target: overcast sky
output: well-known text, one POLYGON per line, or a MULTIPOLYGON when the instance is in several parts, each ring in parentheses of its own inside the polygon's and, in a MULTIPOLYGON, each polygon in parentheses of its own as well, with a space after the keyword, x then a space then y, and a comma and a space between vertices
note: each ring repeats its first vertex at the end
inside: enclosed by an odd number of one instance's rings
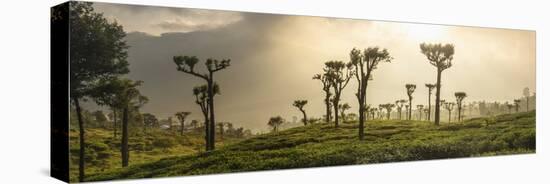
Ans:
MULTIPOLYGON (((165 118, 179 111, 192 111, 192 119, 201 120, 201 113, 192 96, 192 88, 205 82, 177 70, 171 58, 176 55, 198 56, 203 61, 208 58, 232 60, 230 67, 215 74, 215 78, 221 87, 221 95, 216 97, 216 121, 226 121, 258 131, 267 131, 266 123, 271 116, 280 115, 291 121, 293 116, 301 117, 300 112, 291 105, 294 99, 305 99, 309 101, 305 108, 309 117, 320 117, 324 114, 323 95, 320 82, 311 79, 313 75, 322 71, 323 63, 330 60, 349 61, 349 53, 352 48, 362 49, 375 46, 387 48, 394 59, 391 63, 382 63, 374 73, 374 80, 369 82, 367 101, 371 104, 387 103, 406 98, 405 83, 417 84, 418 88, 414 94, 413 104, 427 104, 427 89, 423 84, 436 82, 436 70, 420 52, 419 44, 423 42, 438 43, 451 43, 455 45, 455 54, 452 67, 443 72, 442 83, 442 99, 454 99, 454 91, 465 91, 468 95, 465 101, 510 101, 521 96, 523 88, 528 87, 535 93, 535 31, 430 25, 346 19, 233 12, 176 8, 154 7, 96 3, 95 8, 111 20, 120 23, 128 34, 130 73, 128 78, 145 81, 140 91, 151 100, 141 110, 165 118)), ((357 101, 354 95, 357 82, 353 79, 342 94, 342 102, 348 102, 352 107, 351 112, 357 111, 357 101)), ((195 70, 204 71, 204 66, 201 62, 195 70)))

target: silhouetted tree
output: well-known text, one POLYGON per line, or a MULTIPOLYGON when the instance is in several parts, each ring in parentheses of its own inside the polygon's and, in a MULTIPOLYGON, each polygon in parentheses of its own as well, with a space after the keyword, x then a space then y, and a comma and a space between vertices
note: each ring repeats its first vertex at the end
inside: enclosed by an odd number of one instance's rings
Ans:
POLYGON ((147 125, 148 126, 153 127, 154 127, 158 125, 159 121, 153 114, 148 113, 144 113, 143 115, 142 113, 144 125, 143 126, 143 130, 145 133, 147 125))
POLYGON ((304 109, 304 106, 309 102, 306 100, 296 100, 293 102, 293 106, 298 108, 301 112, 303 116, 302 122, 304 123, 304 126, 307 125, 307 117, 306 113, 304 109))
POLYGON ((449 114, 449 123, 451 123, 451 119, 452 115, 451 113, 453 109, 455 104, 451 102, 445 102, 444 104, 444 108, 448 110, 449 114))
POLYGON ((515 110, 517 112, 519 112, 519 105, 521 101, 522 100, 516 99, 514 100, 515 110))
MULTIPOLYGON (((93 89, 95 83, 98 79, 116 77, 129 72, 128 68, 127 55, 126 49, 128 48, 124 40, 125 34, 122 27, 115 22, 113 24, 104 18, 102 13, 95 13, 91 2, 71 2, 69 10, 69 24, 71 27, 69 36, 71 41, 69 52, 70 70, 69 74, 70 98, 71 103, 75 108, 79 129, 79 172, 78 179, 80 182, 84 181, 85 171, 84 157, 86 145, 85 138, 85 129, 80 102, 85 100, 90 94, 90 89, 93 89)), ((62 24, 66 20, 61 19, 52 19, 52 24, 62 24)))
POLYGON ((324 101, 326 108, 326 112, 325 119, 326 123, 329 123, 331 119, 331 106, 330 101, 332 93, 330 93, 330 91, 332 84, 328 77, 326 73, 322 74, 318 74, 314 75, 313 79, 321 81, 322 83, 323 88, 322 88, 325 93, 325 97, 324 101))
MULTIPOLYGON (((209 113, 208 96, 209 98, 208 91, 208 87, 207 85, 203 85, 201 86, 197 86, 193 88, 193 94, 195 97, 195 103, 200 106, 201 110, 202 114, 203 113, 205 129, 205 143, 206 149, 207 151, 210 145, 209 142, 211 137, 210 134, 213 133, 209 130, 211 129, 209 125, 209 113)), ((213 91, 214 89, 214 95, 218 94, 220 93, 220 89, 216 82, 215 84, 214 82, 213 91)))
POLYGON ((421 122, 422 118, 422 115, 424 106, 422 105, 417 105, 417 108, 419 112, 419 119, 421 122))
POLYGON ((224 126, 227 124, 224 122, 219 122, 216 124, 218 127, 219 133, 221 137, 223 137, 224 131, 224 126))
POLYGON ((437 69, 436 95, 436 99, 435 104, 436 104, 435 111, 435 125, 439 125, 440 121, 440 106, 441 82, 441 75, 443 71, 451 67, 454 53, 454 45, 450 44, 444 44, 446 45, 438 44, 430 44, 422 43, 420 45, 421 53, 425 55, 429 61, 431 65, 435 66, 437 69))
POLYGON ((427 120, 430 121, 431 119, 431 99, 432 91, 436 86, 436 84, 425 84, 425 85, 428 89, 429 92, 428 97, 428 111, 427 120))
POLYGON ((183 135, 184 134, 184 130, 185 120, 191 113, 192 112, 177 112, 176 114, 175 112, 175 117, 177 118, 180 123, 180 135, 183 135))
POLYGON ((395 101, 395 104, 397 108, 398 114, 400 121, 402 118, 402 109, 404 105, 407 101, 408 100, 402 99, 400 100, 395 101))
POLYGON ((280 116, 275 116, 277 117, 271 117, 268 122, 268 126, 272 127, 272 131, 274 132, 277 132, 279 127, 280 127, 280 125, 284 123, 284 119, 280 116))
POLYGON ((409 104, 405 104, 406 115, 407 117, 405 118, 408 118, 409 111, 410 109, 410 105, 409 104))
POLYGON ((530 91, 528 87, 526 87, 525 89, 524 87, 523 94, 525 96, 526 100, 526 111, 529 111, 529 103, 530 91))
POLYGON ((458 121, 461 122, 462 120, 462 116, 461 118, 462 112, 461 114, 462 110, 462 103, 465 97, 466 99, 467 95, 465 92, 456 92, 455 94, 457 107, 458 113, 458 121))
POLYGON ((409 104, 408 119, 409 120, 411 120, 412 112, 412 102, 413 98, 412 94, 413 94, 416 88, 416 85, 414 84, 407 84, 405 85, 407 92, 406 90, 409 100, 408 99, 409 104))
POLYGON ((391 113, 393 109, 395 106, 395 104, 389 103, 385 104, 381 104, 381 108, 382 106, 386 111, 386 117, 388 121, 390 118, 391 113))
POLYGON ((339 110, 338 108, 341 95, 342 92, 349 82, 349 81, 353 75, 353 71, 352 69, 353 65, 350 63, 347 64, 341 61, 329 61, 325 63, 324 70, 328 79, 330 82, 333 89, 334 95, 332 99, 332 105, 334 109, 335 127, 338 127, 339 123, 339 110))
POLYGON ((121 149, 122 167, 128 166, 129 160, 129 154, 128 137, 129 135, 128 128, 130 112, 131 110, 138 109, 146 103, 147 103, 148 99, 140 93, 137 87, 141 86, 142 81, 134 81, 127 79, 111 79, 107 80, 100 80, 98 83, 98 87, 96 90, 98 96, 103 96, 113 94, 115 95, 115 99, 117 99, 117 108, 122 109, 122 128, 121 149))
POLYGON ((195 71, 194 69, 195 65, 200 61, 196 56, 174 56, 173 60, 177 66, 177 70, 194 76, 203 79, 207 82, 207 92, 208 96, 207 100, 209 114, 210 116, 208 120, 210 122, 206 125, 209 132, 206 147, 207 147, 206 151, 211 151, 215 149, 215 119, 214 106, 215 86, 214 73, 222 70, 230 66, 230 60, 228 59, 221 60, 211 59, 207 59, 205 63, 207 69, 207 73, 202 74, 195 71))
POLYGON ((338 107, 341 114, 341 116, 344 123, 347 119, 346 120, 346 115, 345 111, 351 108, 351 106, 347 103, 343 103, 345 104, 340 104, 339 107, 338 107))
POLYGON ((356 96, 358 100, 359 108, 359 139, 364 139, 364 124, 365 120, 364 113, 366 109, 366 93, 368 85, 368 81, 373 79, 373 72, 378 66, 379 62, 391 62, 392 58, 389 53, 386 49, 380 49, 377 47, 369 47, 363 51, 361 55, 361 51, 354 48, 350 53, 350 60, 353 66, 358 88, 357 89, 356 96))

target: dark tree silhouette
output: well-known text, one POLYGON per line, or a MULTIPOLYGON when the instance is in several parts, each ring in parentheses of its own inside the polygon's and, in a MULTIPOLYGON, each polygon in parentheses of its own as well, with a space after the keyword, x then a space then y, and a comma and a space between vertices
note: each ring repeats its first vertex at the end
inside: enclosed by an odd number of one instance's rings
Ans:
POLYGON ((516 113, 519 112, 519 105, 521 101, 522 100, 516 99, 514 101, 515 109, 516 113))
POLYGON ((225 122, 219 122, 215 124, 218 126, 219 133, 221 138, 222 136, 223 138, 224 132, 224 128, 226 124, 225 122))
POLYGON ((392 58, 389 53, 386 49, 380 49, 377 47, 369 47, 363 51, 361 55, 361 51, 354 48, 350 53, 350 60, 353 66, 354 70, 354 74, 356 78, 358 85, 356 96, 358 100, 359 110, 359 139, 364 139, 364 129, 366 105, 366 93, 368 85, 368 81, 373 79, 373 72, 378 66, 379 62, 391 62, 392 58))
POLYGON ((437 68, 436 96, 435 106, 435 125, 439 125, 440 121, 440 105, 441 83, 441 75, 443 71, 451 67, 454 53, 454 45, 450 44, 444 44, 446 45, 438 44, 430 44, 422 43, 420 45, 421 53, 425 55, 428 59, 429 63, 437 68))
POLYGON ((422 120, 422 116, 424 105, 417 105, 417 108, 419 112, 419 120, 421 121, 422 120))
POLYGON ((455 103, 449 102, 444 102, 444 108, 448 110, 449 116, 448 114, 449 118, 448 116, 449 121, 447 122, 451 123, 451 119, 452 115, 451 113, 454 107, 455 103))
POLYGON ((389 103, 385 104, 381 104, 381 108, 382 106, 386 111, 386 117, 388 121, 390 118, 391 113, 393 109, 395 106, 395 104, 389 103))
MULTIPOLYGON (((127 55, 126 49, 128 48, 124 40, 125 34, 122 27, 115 22, 111 23, 100 13, 95 13, 91 2, 71 2, 69 10, 69 25, 71 25, 70 34, 69 34, 71 42, 69 50, 70 64, 69 80, 70 82, 70 100, 75 108, 79 129, 79 172, 78 179, 80 182, 84 181, 85 171, 84 157, 86 145, 85 138, 85 127, 80 102, 85 100, 90 94, 90 90, 94 88, 94 82, 100 79, 115 77, 129 72, 128 68, 127 55)), ((65 21, 56 18, 54 21, 65 21)))
POLYGON ((353 71, 352 69, 353 65, 350 63, 345 63, 341 61, 329 61, 325 63, 324 70, 328 79, 330 82, 333 89, 334 95, 332 99, 332 104, 334 111, 335 127, 338 127, 339 123, 339 110, 338 108, 341 95, 342 92, 349 82, 349 81, 353 75, 353 71))
POLYGON ((343 103, 345 104, 340 104, 339 107, 338 106, 342 119, 343 122, 346 122, 346 115, 345 111, 351 108, 351 106, 347 103, 343 103))
POLYGON ((525 89, 524 87, 523 94, 525 96, 526 102, 526 111, 529 111, 529 103, 530 91, 528 87, 526 87, 525 89))
POLYGON ((207 73, 202 74, 195 71, 194 69, 195 65, 200 61, 196 56, 174 56, 173 60, 177 66, 177 70, 194 76, 203 79, 207 82, 208 102, 207 102, 209 110, 209 123, 207 124, 209 133, 208 136, 208 141, 206 145, 207 151, 211 151, 215 149, 215 125, 214 100, 214 94, 215 96, 214 86, 215 82, 214 77, 214 73, 222 70, 230 66, 230 59, 219 60, 211 59, 207 59, 205 63, 207 69, 207 73))
POLYGON ((293 106, 298 108, 301 112, 303 116, 302 122, 304 123, 304 126, 306 126, 308 121, 307 122, 307 117, 306 113, 304 109, 304 106, 309 102, 306 100, 296 100, 293 102, 293 106))
POLYGON ((401 100, 397 100, 395 103, 395 104, 397 108, 399 119, 400 121, 402 118, 402 109, 404 105, 407 101, 408 100, 402 99, 401 100))
POLYGON ((176 114, 175 112, 175 117, 177 118, 180 123, 180 135, 183 135, 184 134, 185 122, 186 118, 192 113, 190 112, 177 112, 176 114))
POLYGON ((145 133, 147 125, 148 126, 150 127, 154 127, 158 126, 159 122, 159 120, 152 114, 148 113, 144 113, 143 115, 142 113, 143 119, 143 130, 145 133))
POLYGON ((271 117, 268 122, 268 126, 272 127, 272 131, 274 132, 277 132, 279 127, 280 127, 280 125, 284 123, 284 119, 280 116, 275 116, 277 117, 271 117))
POLYGON ((140 81, 134 81, 127 79, 116 79, 101 80, 98 82, 98 86, 96 89, 96 95, 100 96, 104 96, 114 94, 117 101, 117 108, 122 109, 122 126, 121 149, 122 167, 128 166, 129 160, 129 153, 128 138, 129 134, 128 129, 130 111, 139 109, 142 106, 148 101, 147 97, 143 96, 137 88, 144 82, 140 81))
POLYGON ((407 92, 406 90, 409 99, 408 102, 409 102, 408 119, 409 120, 411 120, 412 114, 412 102, 413 98, 412 94, 413 94, 416 88, 416 85, 414 84, 407 84, 405 85, 407 92))
POLYGON ((332 85, 329 79, 326 74, 318 74, 314 75, 313 79, 321 81, 322 83, 323 88, 322 88, 325 93, 325 97, 324 101, 326 108, 325 122, 328 123, 330 122, 331 118, 331 106, 330 101, 332 94, 330 91, 332 85))
MULTIPOLYGON (((207 85, 203 85, 201 86, 197 86, 193 88, 193 94, 195 97, 195 103, 200 106, 201 110, 203 114, 205 127, 205 143, 206 149, 207 151, 209 147, 210 135, 211 133, 209 123, 209 115, 208 96, 209 98, 208 91, 208 87, 207 85)), ((214 95, 219 94, 220 94, 220 89, 216 82, 215 84, 214 82, 213 91, 214 89, 214 95)))
POLYGON ((456 92, 455 94, 457 107, 458 113, 458 122, 461 122, 462 120, 462 106, 463 108, 462 104, 465 97, 466 99, 467 95, 465 92, 456 92))
POLYGON ((427 120, 430 121, 431 119, 431 99, 432 91, 436 86, 436 84, 425 84, 425 85, 428 89, 429 92, 428 97, 428 111, 427 120))

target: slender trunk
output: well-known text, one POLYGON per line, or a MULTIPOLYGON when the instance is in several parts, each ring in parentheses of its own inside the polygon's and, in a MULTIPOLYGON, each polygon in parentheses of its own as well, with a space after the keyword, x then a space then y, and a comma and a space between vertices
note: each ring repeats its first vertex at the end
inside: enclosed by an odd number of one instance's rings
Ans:
MULTIPOLYGON (((365 121, 364 112, 366 108, 366 97, 367 81, 362 81, 366 83, 360 86, 360 94, 358 94, 359 108, 359 139, 362 140, 364 139, 364 127, 365 121)), ((364 77, 363 80, 365 80, 364 77)))
POLYGON ((302 120, 304 124, 305 127, 307 124, 307 116, 304 110, 301 110, 301 111, 303 115, 303 120, 302 120))
POLYGON ((338 108, 338 100, 336 99, 336 95, 334 100, 333 98, 333 106, 335 117, 334 115, 335 121, 335 127, 338 128, 339 124, 338 108))
POLYGON ((329 123, 331 118, 330 105, 330 97, 329 92, 325 91, 326 93, 325 99, 326 111, 326 115, 325 119, 326 123, 329 123))
POLYGON ((408 120, 411 120, 412 112, 412 98, 413 97, 409 96, 409 105, 408 116, 408 120))
POLYGON ((423 110, 419 109, 419 120, 422 121, 422 111, 423 110))
POLYGON ((435 112, 435 125, 439 125, 440 123, 440 97, 441 79, 441 72, 438 68, 437 76, 436 91, 435 112))
POLYGON ((85 176, 85 162, 84 164, 85 158, 85 132, 84 125, 81 112, 81 109, 78 98, 73 98, 76 110, 79 127, 79 181, 83 183, 85 176))
POLYGON ((203 111, 204 119, 205 119, 204 123, 205 131, 205 150, 208 150, 210 146, 210 140, 209 142, 210 136, 210 132, 209 123, 208 112, 205 108, 205 111, 203 111))
POLYGON ((114 125, 113 130, 114 138, 118 137, 117 136, 117 128, 118 130, 117 121, 117 116, 116 109, 113 109, 113 121, 114 125))
POLYGON ((210 146, 208 150, 206 151, 211 151, 215 149, 215 126, 214 99, 214 91, 213 73, 210 73, 210 75, 208 83, 208 92, 209 100, 208 98, 209 104, 208 102, 209 107, 210 119, 209 117, 210 125, 210 136, 209 140, 210 142, 210 146))
POLYGON ((181 135, 183 136, 184 132, 184 119, 182 119, 180 123, 181 127, 180 134, 181 135))
POLYGON ((390 116, 391 114, 389 110, 387 113, 387 120, 391 119, 390 118, 390 116))
POLYGON ((127 106, 123 108, 122 127, 122 132, 121 147, 122 167, 126 167, 128 166, 129 158, 128 139, 128 125, 129 115, 128 108, 127 106))
POLYGON ((463 113, 461 113, 462 109, 461 104, 459 104, 458 111, 458 122, 461 122, 462 120, 461 114, 463 113))
POLYGON ((430 121, 431 119, 431 100, 432 88, 430 88, 429 91, 428 105, 428 109, 427 120, 430 121))

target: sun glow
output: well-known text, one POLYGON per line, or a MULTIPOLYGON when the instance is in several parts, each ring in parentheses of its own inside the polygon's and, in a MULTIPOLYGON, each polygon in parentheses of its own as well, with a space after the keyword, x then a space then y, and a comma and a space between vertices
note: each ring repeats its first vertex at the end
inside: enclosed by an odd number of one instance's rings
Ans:
POLYGON ((446 33, 447 29, 445 26, 436 25, 418 24, 404 24, 403 26, 405 31, 409 38, 410 38, 417 41, 428 42, 442 41, 446 37, 446 33))

